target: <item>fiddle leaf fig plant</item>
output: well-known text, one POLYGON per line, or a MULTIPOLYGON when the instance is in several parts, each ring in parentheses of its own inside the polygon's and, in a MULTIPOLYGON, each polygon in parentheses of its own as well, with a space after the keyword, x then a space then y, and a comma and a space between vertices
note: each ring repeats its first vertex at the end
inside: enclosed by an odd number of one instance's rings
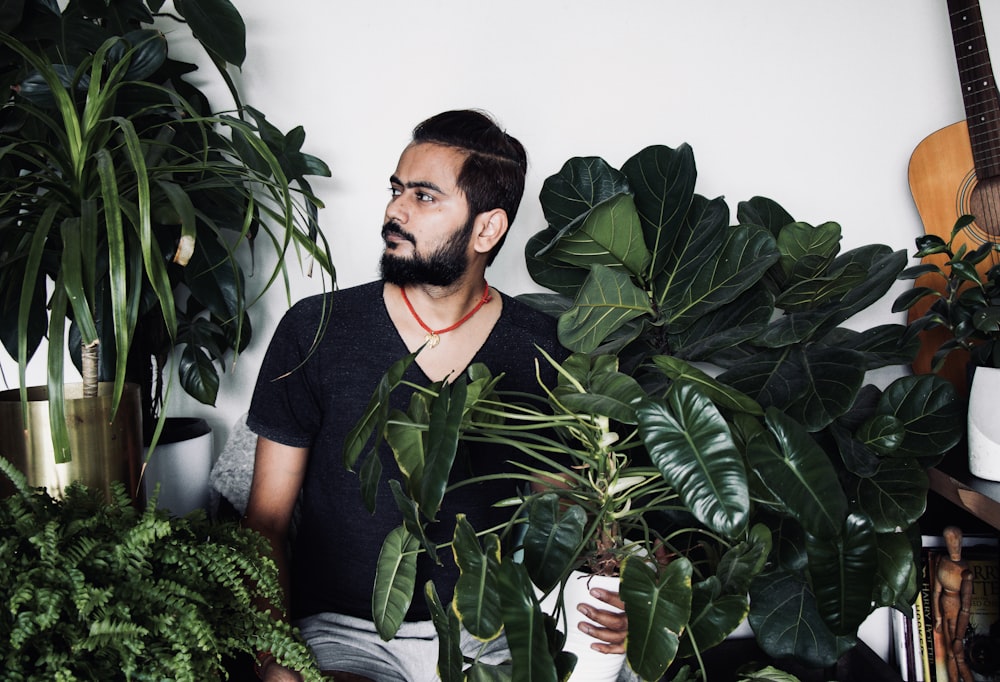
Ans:
MULTIPOLYGON (((619 575, 628 618, 627 661, 641 679, 660 679, 673 660, 699 657, 747 619, 764 651, 776 659, 793 658, 815 666, 828 666, 856 643, 857 628, 877 606, 908 610, 916 594, 915 523, 925 509, 928 481, 925 471, 961 437, 961 406, 951 385, 936 376, 900 376, 883 388, 866 382, 869 370, 907 364, 916 350, 901 324, 885 324, 857 332, 843 323, 883 298, 905 265, 906 254, 875 244, 840 253, 840 226, 798 222, 772 200, 757 197, 739 205, 737 225, 731 225, 725 202, 697 196, 691 148, 655 146, 641 151, 617 170, 599 158, 573 158, 543 185, 541 199, 548 227, 528 240, 528 270, 553 293, 522 297, 559 318, 560 339, 574 354, 557 365, 558 382, 540 387, 541 400, 504 393, 502 378, 477 365, 449 384, 403 385, 398 367, 389 371, 345 450, 348 466, 359 466, 364 491, 381 475, 367 443, 371 433, 390 446, 401 476, 391 483, 405 522, 385 545, 373 601, 383 637, 391 637, 413 597, 411 567, 417 551, 455 562, 462 572, 451 603, 458 620, 438 619, 443 659, 455 657, 458 626, 483 640, 507 633, 515 679, 560 679, 568 667, 559 615, 541 612, 538 596, 561 589, 572 569, 619 575), (474 529, 463 519, 440 519, 435 515, 459 441, 503 443, 528 457, 513 476, 528 485, 510 504, 511 520, 504 528, 474 529), (408 411, 389 411, 386 396, 401 386, 413 392, 408 411), (430 526, 453 528, 451 547, 430 542, 430 526)), ((432 611, 441 600, 432 584, 423 587, 432 611)), ((473 668, 442 679, 473 679, 473 668)))
POLYGON ((15 0, 5 5, 0 36, 0 81, 6 94, 0 113, 0 323, 4 347, 18 362, 23 401, 27 363, 45 337, 48 341, 48 386, 58 461, 70 458, 62 423, 66 348, 92 394, 99 381, 114 381, 116 406, 126 380, 142 386, 146 428, 157 422, 173 351, 181 350, 176 372, 181 388, 203 403, 215 404, 221 372, 253 337, 249 308, 276 280, 283 279, 292 253, 316 263, 332 276, 329 250, 316 222, 320 204, 306 177, 331 174, 323 161, 301 151, 305 133, 299 127, 285 135, 267 121, 264 114, 244 104, 226 67, 241 65, 245 56, 245 26, 230 0, 176 1, 171 15, 161 15, 159 0, 122 0, 110 3, 68 2, 62 8, 45 0, 15 0), (172 58, 167 36, 154 22, 185 22, 234 98, 232 111, 212 109, 205 94, 184 78, 198 67, 172 58), (269 255, 251 287, 247 264, 261 261, 254 247, 263 242, 269 255))

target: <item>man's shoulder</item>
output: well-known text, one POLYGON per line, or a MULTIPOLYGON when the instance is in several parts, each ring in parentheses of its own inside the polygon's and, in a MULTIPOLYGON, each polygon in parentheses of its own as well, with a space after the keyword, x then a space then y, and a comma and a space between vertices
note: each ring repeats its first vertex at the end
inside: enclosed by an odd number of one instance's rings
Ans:
POLYGON ((313 314, 318 310, 334 310, 354 307, 358 305, 367 305, 372 302, 380 299, 383 286, 381 281, 376 280, 362 284, 319 294, 310 295, 299 300, 291 307, 290 312, 309 315, 313 314))
POLYGON ((555 335, 557 327, 557 319, 546 313, 530 306, 517 298, 503 293, 504 309, 508 323, 522 328, 526 330, 541 333, 547 335, 555 335))

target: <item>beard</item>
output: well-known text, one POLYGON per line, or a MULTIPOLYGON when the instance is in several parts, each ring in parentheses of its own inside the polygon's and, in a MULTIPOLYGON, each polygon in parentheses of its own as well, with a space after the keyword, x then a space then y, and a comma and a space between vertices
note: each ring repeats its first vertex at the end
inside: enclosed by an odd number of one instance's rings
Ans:
MULTIPOLYGON (((410 285, 449 286, 465 274, 468 267, 467 247, 474 227, 475 216, 470 216, 465 225, 457 231, 442 245, 427 257, 416 253, 408 257, 397 256, 388 250, 383 253, 380 264, 381 277, 385 281, 400 287, 410 285)), ((401 237, 416 246, 415 238, 395 222, 390 220, 382 227, 382 235, 393 234, 401 237)))

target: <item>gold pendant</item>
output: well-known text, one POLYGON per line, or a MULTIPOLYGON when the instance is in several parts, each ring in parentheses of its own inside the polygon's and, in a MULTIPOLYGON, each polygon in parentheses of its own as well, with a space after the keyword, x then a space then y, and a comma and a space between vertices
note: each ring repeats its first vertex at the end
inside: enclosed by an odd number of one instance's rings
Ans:
POLYGON ((432 332, 425 335, 425 343, 429 349, 432 349, 438 345, 440 341, 440 336, 432 332))

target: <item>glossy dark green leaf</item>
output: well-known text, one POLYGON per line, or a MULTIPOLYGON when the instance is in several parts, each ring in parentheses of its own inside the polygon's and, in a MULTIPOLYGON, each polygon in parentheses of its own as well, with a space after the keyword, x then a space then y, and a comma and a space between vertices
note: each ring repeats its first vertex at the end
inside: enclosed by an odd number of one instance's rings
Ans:
POLYGON ((544 249, 556 238, 557 234, 556 230, 544 230, 530 237, 525 247, 525 258, 527 270, 534 281, 544 287, 565 296, 572 297, 585 280, 589 272, 589 267, 579 267, 553 259, 544 249))
POLYGON ((683 638, 679 650, 679 657, 686 658, 695 654, 691 641, 696 642, 699 650, 704 651, 719 644, 745 620, 749 612, 749 602, 747 594, 723 594, 719 591, 717 578, 713 576, 693 586, 690 622, 688 628, 689 637, 683 638))
POLYGON ((416 538, 427 554, 440 564, 440 560, 437 557, 437 550, 436 543, 429 538, 426 531, 425 524, 421 517, 420 507, 413 499, 405 494, 401 485, 397 479, 389 479, 388 485, 398 508, 402 515, 403 525, 408 533, 416 538))
POLYGON ((611 267, 623 267, 634 276, 642 276, 651 257, 645 245, 639 219, 632 197, 626 194, 622 194, 600 204, 592 209, 575 230, 566 230, 548 255, 551 259, 586 269, 597 262, 611 267))
POLYGON ((876 473, 872 476, 852 480, 846 487, 857 501, 858 506, 869 516, 877 532, 884 533, 893 531, 897 528, 905 528, 916 522, 925 510, 929 483, 925 469, 912 457, 893 457, 882 459, 876 473))
POLYGON ((759 404, 744 394, 714 379, 706 373, 694 366, 682 360, 671 356, 659 355, 652 358, 655 366, 673 381, 680 382, 688 382, 697 385, 699 389, 705 396, 722 409, 756 415, 763 415, 763 410, 759 404))
POLYGON ((411 353, 397 361, 383 374, 375 391, 369 401, 361 418, 348 434, 345 439, 343 456, 345 465, 349 470, 353 468, 366 444, 375 432, 382 433, 389 410, 388 396, 399 384, 405 371, 415 359, 416 353, 411 353))
POLYGON ((188 344, 183 349, 179 363, 179 378, 181 385, 188 394, 207 405, 215 405, 220 383, 219 373, 208 354, 201 348, 188 344))
POLYGON ((906 434, 896 452, 897 456, 908 456, 923 457, 945 452, 956 444, 962 435, 964 418, 962 401, 958 397, 952 384, 935 375, 904 376, 896 380, 884 391, 877 410, 879 414, 896 416, 905 426, 906 434))
POLYGON ((589 352, 597 348, 607 336, 630 320, 653 312, 649 298, 643 290, 636 286, 626 274, 607 267, 595 265, 580 290, 571 309, 561 316, 558 323, 559 337, 564 346, 576 351, 589 352))
POLYGON ((914 551, 909 534, 902 532, 889 532, 876 535, 878 551, 878 566, 875 589, 876 606, 896 606, 904 604, 908 607, 912 604, 916 595, 919 570, 914 559, 914 551))
POLYGON ((814 278, 822 273, 839 251, 839 245, 841 238, 841 228, 837 223, 829 222, 817 226, 813 226, 803 222, 794 222, 783 226, 777 236, 777 243, 781 256, 777 264, 784 274, 787 284, 793 287, 803 280, 814 278), (802 267, 803 262, 810 262, 809 267, 802 267))
POLYGON ((838 637, 831 632, 818 613, 814 596, 801 576, 787 571, 777 570, 760 575, 754 580, 750 595, 751 608, 749 618, 751 626, 761 647, 768 655, 779 659, 793 656, 814 667, 832 666, 842 654, 855 645, 856 639, 852 637, 838 637))
POLYGON ((777 236, 782 228, 795 221, 790 214, 775 201, 765 197, 756 196, 746 201, 739 202, 737 209, 737 216, 740 224, 753 224, 762 226, 768 229, 773 235, 777 236))
POLYGON ((431 619, 438 637, 438 651, 437 672, 441 682, 465 682, 462 672, 464 663, 461 647, 461 627, 457 616, 451 608, 446 611, 440 600, 432 581, 427 581, 424 587, 425 600, 431 615, 431 619))
POLYGON ((423 476, 420 481, 420 493, 419 502, 423 514, 430 520, 435 520, 439 508, 443 499, 457 451, 459 437, 466 404, 467 384, 463 376, 454 382, 444 384, 432 404, 427 442, 427 450, 423 476))
POLYGON ((785 508, 809 534, 821 539, 830 539, 839 533, 847 515, 847 499, 839 484, 836 472, 826 454, 812 438, 805 428, 775 408, 767 408, 765 420, 775 440, 763 436, 753 437, 747 446, 747 458, 771 493, 784 504, 785 508))
POLYGON ((460 574, 455 586, 453 608, 467 631, 484 642, 498 637, 503 626, 497 576, 500 562, 500 544, 497 535, 491 534, 484 537, 482 547, 473 529, 463 514, 459 515, 455 526, 453 555, 460 574))
POLYGON ((393 638, 403 621, 412 599, 415 587, 416 563, 419 542, 404 527, 396 527, 384 540, 377 564, 374 589, 372 595, 372 608, 373 620, 380 636, 385 642, 393 638))
POLYGON ((721 351, 725 351, 756 337, 766 328, 772 317, 774 306, 773 296, 765 288, 752 288, 740 295, 735 300, 707 313, 682 330, 669 330, 668 343, 672 355, 693 361, 710 360, 721 351))
POLYGON ((544 618, 537 600, 534 596, 532 584, 523 565, 506 559, 499 569, 499 590, 505 631, 512 656, 512 679, 536 682, 557 682, 556 666, 548 649, 544 618))
POLYGON ((693 153, 689 145, 683 144, 675 149, 660 145, 647 147, 626 161, 622 169, 634 194, 635 206, 641 221, 645 244, 652 255, 650 274, 644 279, 652 279, 663 270, 673 248, 675 240, 685 219, 693 195, 697 175, 693 153))
POLYGON ((547 593, 563 580, 572 568, 581 551, 584 529, 587 522, 586 515, 582 507, 574 505, 567 506, 562 503, 558 495, 551 493, 534 499, 529 509, 528 522, 523 541, 524 551, 524 564, 533 582, 543 593, 547 593))
POLYGON ((567 161, 556 175, 550 176, 544 181, 539 197, 545 218, 549 225, 556 233, 577 221, 596 206, 616 195, 630 192, 625 176, 602 159, 597 157, 576 157, 567 161))
POLYGON ((888 455, 894 452, 901 444, 905 435, 905 428, 903 423, 893 415, 876 415, 865 422, 855 435, 861 441, 868 447, 879 454, 888 455))
POLYGON ((671 390, 665 403, 646 399, 638 406, 639 432, 654 463, 699 521, 726 537, 736 537, 745 530, 749 513, 748 485, 742 456, 735 446, 727 423, 713 403, 691 384, 683 384, 671 390))
POLYGON ((175 0, 174 4, 176 8, 189 24, 194 35, 212 54, 237 67, 242 66, 246 56, 246 27, 238 11, 229 0, 175 0))
POLYGON ((577 386, 564 381, 553 391, 559 402, 570 411, 605 416, 616 421, 628 424, 635 424, 635 403, 647 394, 635 379, 628 375, 618 371, 618 357, 610 355, 589 356, 577 353, 563 362, 563 369, 574 373, 574 366, 578 361, 583 363, 577 371, 580 375, 574 374, 576 380, 583 388, 582 393, 577 386))
POLYGON ((809 572, 818 609, 825 622, 832 632, 838 635, 854 634, 870 612, 878 559, 875 530, 870 520, 862 514, 851 513, 845 520, 844 526, 839 536, 826 540, 820 540, 807 536, 806 549, 809 561, 809 572))
POLYGON ((628 665, 643 679, 653 680, 660 679, 676 655, 680 637, 688 623, 691 613, 692 565, 685 557, 678 558, 663 568, 659 576, 642 558, 630 557, 623 563, 620 596, 624 602, 629 625, 627 652, 628 665))

